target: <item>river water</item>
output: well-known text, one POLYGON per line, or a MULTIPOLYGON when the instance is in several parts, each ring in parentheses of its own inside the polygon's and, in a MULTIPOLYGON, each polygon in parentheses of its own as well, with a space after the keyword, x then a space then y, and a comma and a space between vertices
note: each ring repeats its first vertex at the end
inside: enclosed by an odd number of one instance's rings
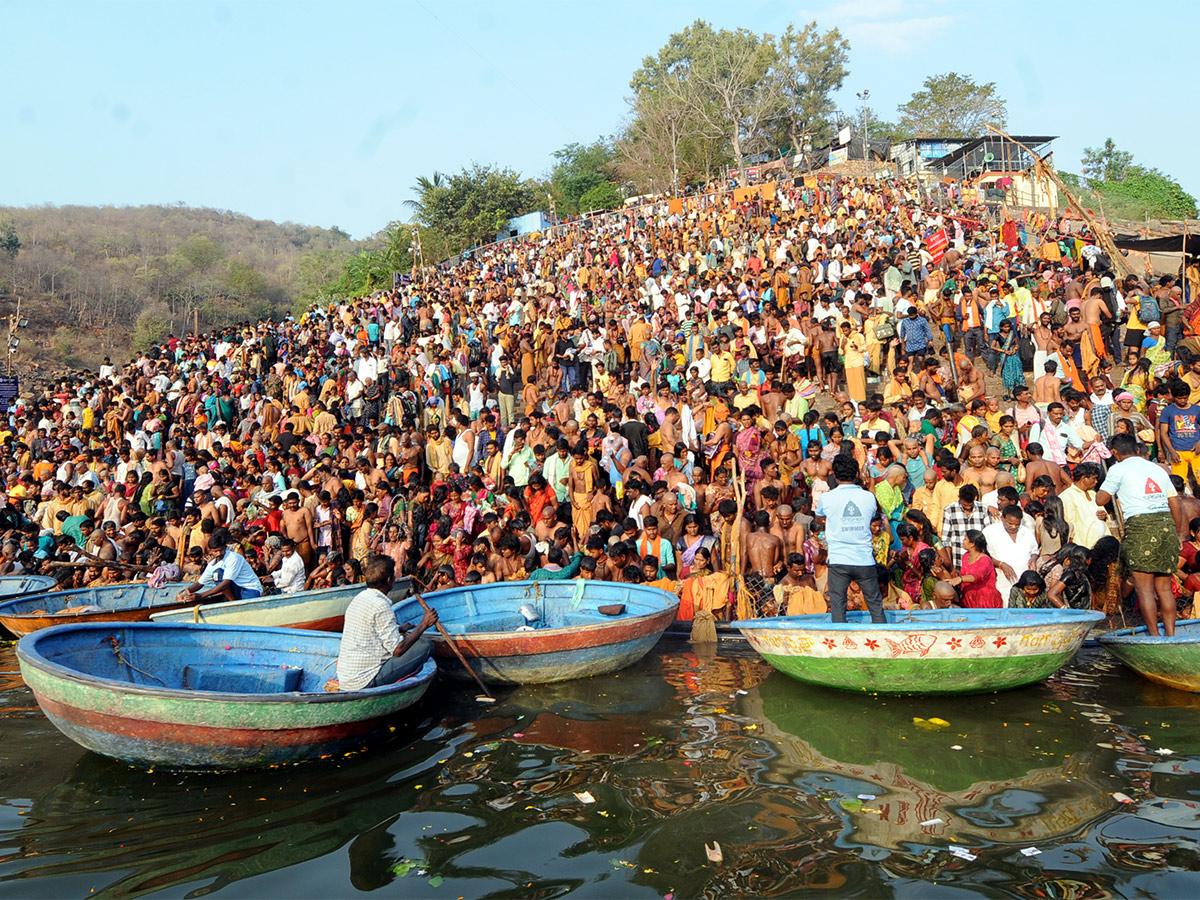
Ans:
POLYGON ((1083 898, 1200 897, 1200 696, 1157 687, 1090 649, 1045 684, 1004 694, 945 698, 886 698, 810 688, 774 672, 748 648, 734 644, 704 651, 669 638, 638 665, 615 676, 502 691, 496 706, 477 705, 469 692, 441 682, 397 728, 397 741, 371 752, 305 765, 223 776, 139 771, 84 751, 53 729, 21 682, 11 646, 0 653, 0 897, 340 897, 373 890, 385 896, 451 898, 842 896, 1083 898), (913 718, 947 720, 943 730, 925 730, 913 718), (704 846, 720 843, 722 862, 709 862, 704 846))

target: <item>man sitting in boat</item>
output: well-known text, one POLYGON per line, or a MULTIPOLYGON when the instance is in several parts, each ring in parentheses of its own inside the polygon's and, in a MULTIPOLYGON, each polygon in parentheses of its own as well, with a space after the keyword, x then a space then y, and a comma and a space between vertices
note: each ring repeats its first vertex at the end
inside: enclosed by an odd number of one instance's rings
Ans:
POLYGON ((415 628, 409 625, 399 626, 386 592, 392 588, 395 580, 394 560, 389 556, 372 555, 364 563, 364 574, 367 587, 353 598, 346 611, 336 671, 338 691, 358 690, 394 683, 419 670, 432 653, 432 641, 420 639, 424 632, 438 621, 437 613, 430 609, 415 628))
POLYGON ((245 558, 231 549, 228 530, 219 527, 212 534, 205 554, 207 565, 196 582, 188 586, 176 596, 179 602, 211 600, 215 602, 257 598, 262 596, 262 586, 260 580, 245 558))

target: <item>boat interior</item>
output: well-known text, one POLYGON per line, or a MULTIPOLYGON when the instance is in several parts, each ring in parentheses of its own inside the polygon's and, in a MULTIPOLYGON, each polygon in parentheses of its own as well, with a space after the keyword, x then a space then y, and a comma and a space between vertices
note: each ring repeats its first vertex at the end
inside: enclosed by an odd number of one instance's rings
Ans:
MULTIPOLYGON (((425 595, 425 601, 438 612, 442 626, 451 634, 497 633, 608 625, 623 620, 662 612, 678 602, 678 598, 656 589, 609 582, 569 580, 560 582, 531 582, 503 583, 445 590, 425 595)), ((414 623, 420 620, 424 610, 413 597, 393 605, 398 619, 401 623, 414 623)))

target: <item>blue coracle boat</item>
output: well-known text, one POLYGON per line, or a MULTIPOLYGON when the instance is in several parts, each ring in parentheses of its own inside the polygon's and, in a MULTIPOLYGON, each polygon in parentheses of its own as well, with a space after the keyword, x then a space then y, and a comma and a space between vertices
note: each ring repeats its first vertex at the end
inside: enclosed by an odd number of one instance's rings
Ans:
POLYGON ((53 577, 44 575, 9 575, 0 577, 0 600, 7 600, 54 591, 57 587, 57 582, 53 577))
MULTIPOLYGON (((598 581, 566 580, 510 582, 455 588, 428 594, 425 598, 474 670, 486 681, 501 684, 531 684, 555 682, 613 672, 636 662, 653 647, 675 617, 681 599, 672 593, 648 586, 598 581)), ((430 632, 437 658, 442 661, 448 674, 467 676, 440 635, 430 632)), ((399 622, 416 624, 424 612, 415 599, 408 599, 393 605, 399 622)))
POLYGON ((145 621, 153 612, 195 605, 195 600, 181 603, 175 599, 185 584, 174 583, 153 589, 143 582, 45 593, 0 602, 0 624, 19 637, 37 630, 68 623, 91 621, 145 621))
POLYGON ((417 672, 395 684, 358 691, 324 692, 325 683, 335 677, 340 635, 287 629, 156 623, 64 625, 25 636, 16 647, 22 676, 53 725, 88 750, 145 767, 210 770, 226 770, 297 762, 357 749, 388 733, 393 716, 420 700, 437 672, 434 660, 427 660, 417 672))

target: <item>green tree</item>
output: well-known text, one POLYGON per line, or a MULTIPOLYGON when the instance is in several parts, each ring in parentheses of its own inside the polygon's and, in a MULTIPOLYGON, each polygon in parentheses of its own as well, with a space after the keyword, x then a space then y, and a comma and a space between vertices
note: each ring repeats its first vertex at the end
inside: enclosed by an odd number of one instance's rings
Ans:
POLYGON ((185 261, 192 270, 201 274, 206 273, 225 256, 224 248, 211 238, 202 234, 192 236, 183 241, 176 250, 176 254, 185 261))
POLYGON ((1197 216, 1197 203, 1195 198, 1186 192, 1178 182, 1156 169, 1149 169, 1132 163, 1126 170, 1123 178, 1118 181, 1089 182, 1089 186, 1107 196, 1137 202, 1151 217, 1164 218, 1191 218, 1197 216))
POLYGON ((7 258, 11 266, 13 283, 7 286, 7 290, 15 290, 16 272, 16 260, 22 245, 14 222, 7 220, 0 224, 0 254, 7 258))
POLYGON ((913 137, 913 134, 900 124, 881 120, 871 107, 863 107, 855 117, 859 131, 872 139, 881 139, 893 142, 901 141, 913 137))
POLYGON ((160 343, 165 339, 171 328, 170 312, 164 304, 156 303, 144 309, 138 316, 132 337, 132 345, 135 350, 142 351, 149 349, 152 345, 160 343))
POLYGON ((1121 181, 1129 174, 1133 159, 1133 153, 1126 151, 1117 150, 1112 137, 1106 139, 1102 147, 1085 147, 1083 161, 1083 175, 1090 181, 1097 181, 1109 183, 1121 181))
POLYGON ((572 143, 553 153, 556 162, 550 173, 549 186, 560 214, 576 214, 586 209, 581 206, 581 198, 590 191, 611 182, 614 174, 614 153, 610 143, 602 139, 588 145, 572 143))
POLYGON ((849 72, 847 67, 850 45, 837 28, 822 33, 814 21, 799 29, 790 23, 776 43, 778 54, 773 71, 776 91, 781 101, 780 110, 782 127, 776 129, 777 134, 789 140, 793 151, 800 151, 808 142, 819 143, 831 137, 830 120, 835 108, 833 94, 841 88, 849 72))
POLYGON ((585 213, 600 210, 614 209, 622 204, 623 199, 616 186, 609 182, 604 182, 587 191, 580 199, 578 203, 578 211, 585 213))
POLYGON ((708 180, 730 161, 728 142, 722 129, 714 129, 695 114, 697 86, 678 73, 667 73, 659 77, 653 88, 640 91, 631 98, 631 118, 614 145, 617 172, 623 181, 634 188, 633 193, 677 191, 678 187, 696 180, 708 180))
POLYGON ((746 29, 714 30, 709 23, 698 20, 681 32, 672 35, 656 56, 646 58, 630 82, 636 97, 666 89, 671 83, 684 89, 677 100, 683 104, 690 118, 705 130, 723 134, 727 140, 731 156, 738 169, 744 169, 746 155, 770 144, 768 129, 778 119, 782 101, 776 85, 769 76, 780 54, 775 42, 767 35, 759 35, 746 29))
POLYGON ((442 177, 442 183, 431 187, 426 195, 418 198, 418 205, 415 209, 419 223, 443 234, 455 252, 474 245, 491 242, 509 219, 537 209, 543 192, 532 182, 523 178, 513 169, 475 164, 457 174, 442 177))
POLYGON ((404 205, 413 211, 419 221, 427 221, 434 207, 435 202, 446 185, 446 181, 442 174, 435 171, 431 177, 423 176, 418 176, 411 189, 414 195, 413 199, 406 200, 404 205))
POLYGON ((1007 118, 1006 102, 998 95, 995 83, 978 84, 970 77, 953 72, 927 77, 923 83, 924 89, 914 93, 908 102, 897 107, 900 117, 899 126, 915 136, 975 137, 985 131, 984 124, 990 124, 1003 129, 1007 118))
POLYGON ((0 253, 11 261, 15 260, 22 246, 15 224, 9 219, 0 224, 0 253))
POLYGON ((244 300, 264 297, 266 290, 266 281, 262 273, 252 266, 241 260, 236 259, 230 261, 226 270, 225 281, 229 294, 244 300))

